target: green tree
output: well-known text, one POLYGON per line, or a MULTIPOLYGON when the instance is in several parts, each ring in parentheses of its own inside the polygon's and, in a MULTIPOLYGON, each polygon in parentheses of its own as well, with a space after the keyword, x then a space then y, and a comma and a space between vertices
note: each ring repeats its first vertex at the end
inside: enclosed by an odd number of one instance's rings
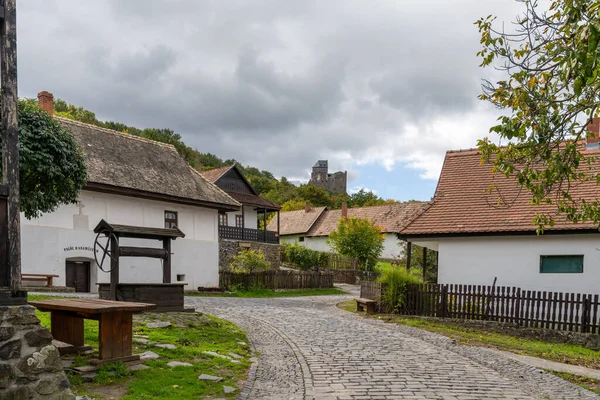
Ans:
MULTIPOLYGON (((423 277, 423 248, 413 244, 411 247, 411 270, 413 269, 417 271, 424 280, 426 282, 433 283, 437 283, 438 265, 438 255, 436 251, 431 249, 427 249, 426 275, 423 277)), ((407 264, 407 246, 404 246, 401 253, 394 263, 396 265, 405 269, 407 264)))
POLYGON ((21 209, 27 218, 39 217, 43 213, 48 213, 56 210, 60 205, 73 203, 77 201, 79 192, 86 183, 86 166, 84 157, 71 133, 56 121, 47 113, 39 108, 34 100, 24 100, 19 102, 18 116, 19 132, 21 209))
POLYGON ((373 270, 384 247, 384 238, 381 228, 375 225, 370 221, 365 219, 351 218, 342 218, 338 224, 337 230, 331 233, 327 242, 333 250, 342 255, 357 259, 361 268, 367 270, 373 270))
POLYGON ((244 249, 236 255, 232 257, 229 267, 230 271, 238 273, 250 273, 268 270, 271 266, 270 262, 266 260, 265 254, 260 251, 256 251, 249 249, 244 249))
MULTIPOLYGON (((541 213, 534 220, 541 232, 545 226, 553 226, 557 213, 574 222, 591 221, 598 224, 600 220, 599 202, 576 198, 571 192, 571 188, 584 181, 600 182, 600 177, 592 166, 592 160, 584 158, 576 142, 587 137, 586 125, 599 114, 600 73, 600 0, 551 0, 548 9, 541 9, 537 1, 521 1, 525 11, 514 23, 514 31, 507 32, 495 28, 495 17, 489 16, 475 22, 481 34, 482 49, 478 54, 482 59, 482 67, 492 66, 505 71, 506 78, 495 83, 484 81, 481 99, 490 102, 503 111, 498 124, 489 129, 508 141, 502 148, 486 138, 478 142, 484 160, 492 163, 494 172, 515 179, 531 195, 533 204, 552 204, 557 212, 541 213)), ((514 199, 506 199, 507 205, 514 199)))

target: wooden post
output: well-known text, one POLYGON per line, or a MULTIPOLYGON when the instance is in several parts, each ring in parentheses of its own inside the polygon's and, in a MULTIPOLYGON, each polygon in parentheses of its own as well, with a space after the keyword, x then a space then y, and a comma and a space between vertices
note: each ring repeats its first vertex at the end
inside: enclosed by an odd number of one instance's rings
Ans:
POLYGON ((3 136, 2 141, 2 183, 8 185, 7 214, 7 220, 8 246, 6 259, 7 264, 0 267, 7 270, 9 287, 12 293, 12 304, 15 304, 15 298, 21 298, 20 303, 26 303, 26 294, 21 291, 21 260, 20 237, 19 175, 18 122, 17 49, 16 24, 16 0, 5 0, 3 8, 0 13, 1 22, 0 31, 0 62, 1 74, 0 79, 2 103, 1 111, 3 136))
POLYGON ((163 238, 163 248, 166 252, 166 256, 163 261, 163 283, 171 283, 171 238, 163 238))
POLYGON ((267 242, 267 209, 265 208, 262 210, 264 211, 263 216, 263 234, 264 232, 263 241, 266 242, 267 242))
POLYGON ((277 243, 280 243, 280 210, 278 210, 277 213, 277 243))
POLYGON ((244 205, 242 204, 242 235, 242 240, 245 240, 245 214, 244 205))
POLYGON ((422 258, 423 256, 422 266, 423 282, 427 282, 426 272, 427 268, 427 248, 425 247, 423 247, 422 258))
POLYGON ((406 259, 406 267, 407 271, 411 269, 412 244, 411 242, 407 242, 406 245, 406 250, 407 254, 406 259))
POLYGON ((119 249, 119 242, 117 236, 111 236, 110 242, 111 254, 112 255, 111 262, 110 285, 109 294, 110 300, 117 300, 117 289, 119 281, 119 256, 120 258, 119 249))

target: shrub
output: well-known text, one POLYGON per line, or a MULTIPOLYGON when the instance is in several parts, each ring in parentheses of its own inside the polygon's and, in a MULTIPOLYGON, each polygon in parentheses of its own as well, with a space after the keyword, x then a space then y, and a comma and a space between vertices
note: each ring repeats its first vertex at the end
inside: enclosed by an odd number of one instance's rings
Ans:
POLYGON ((342 218, 338 225, 337 231, 331 233, 327 242, 336 252, 344 256, 358 259, 360 268, 369 271, 373 270, 378 258, 383 250, 384 237, 382 233, 381 228, 375 225, 370 220, 355 218, 342 218))
POLYGON ((271 266, 270 262, 266 260, 265 256, 262 252, 246 249, 234 256, 229 266, 230 271, 238 273, 250 273, 268 270, 271 266))
POLYGON ((392 266, 384 266, 379 269, 379 276, 377 281, 382 283, 381 306, 384 312, 391 313, 397 313, 401 311, 406 301, 408 285, 422 283, 421 279, 414 270, 408 271, 404 268, 400 268, 392 266))
POLYGON ((309 249, 297 243, 289 244, 291 243, 284 243, 282 250, 285 261, 300 268, 300 269, 305 270, 317 267, 324 267, 327 265, 329 254, 309 249))

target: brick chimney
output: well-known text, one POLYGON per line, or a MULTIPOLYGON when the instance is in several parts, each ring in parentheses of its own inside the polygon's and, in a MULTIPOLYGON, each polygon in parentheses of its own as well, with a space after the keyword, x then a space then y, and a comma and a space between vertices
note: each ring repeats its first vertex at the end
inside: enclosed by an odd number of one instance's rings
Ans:
POLYGON ((346 202, 344 202, 342 203, 341 214, 342 218, 347 218, 348 216, 348 207, 346 202))
POLYGON ((43 92, 38 93, 38 104, 41 109, 47 112, 48 112, 52 117, 54 112, 53 105, 53 95, 50 93, 46 91, 41 91, 43 92))
POLYGON ((305 212, 306 213, 310 212, 311 208, 310 204, 308 203, 306 203, 304 208, 305 212))

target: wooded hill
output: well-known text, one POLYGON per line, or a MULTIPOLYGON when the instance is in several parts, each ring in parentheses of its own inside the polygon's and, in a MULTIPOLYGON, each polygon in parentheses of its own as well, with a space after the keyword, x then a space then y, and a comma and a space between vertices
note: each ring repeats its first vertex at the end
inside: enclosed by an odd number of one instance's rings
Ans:
MULTIPOLYGON (((324 189, 306 184, 296 186, 283 177, 278 180, 268 171, 249 166, 243 166, 238 162, 238 166, 255 189, 261 196, 278 204, 282 205, 282 211, 289 211, 301 209, 308 203, 314 206, 326 206, 333 209, 340 208, 343 202, 347 202, 349 207, 361 207, 396 203, 396 200, 385 200, 372 193, 363 190, 351 195, 341 195, 331 193, 324 189)), ((213 169, 227 165, 232 165, 237 160, 229 159, 224 160, 211 153, 203 153, 186 145, 179 134, 168 128, 149 128, 141 129, 118 122, 98 120, 93 112, 66 102, 60 99, 55 99, 54 104, 55 115, 153 140, 173 145, 181 156, 194 168, 200 171, 213 169)))

